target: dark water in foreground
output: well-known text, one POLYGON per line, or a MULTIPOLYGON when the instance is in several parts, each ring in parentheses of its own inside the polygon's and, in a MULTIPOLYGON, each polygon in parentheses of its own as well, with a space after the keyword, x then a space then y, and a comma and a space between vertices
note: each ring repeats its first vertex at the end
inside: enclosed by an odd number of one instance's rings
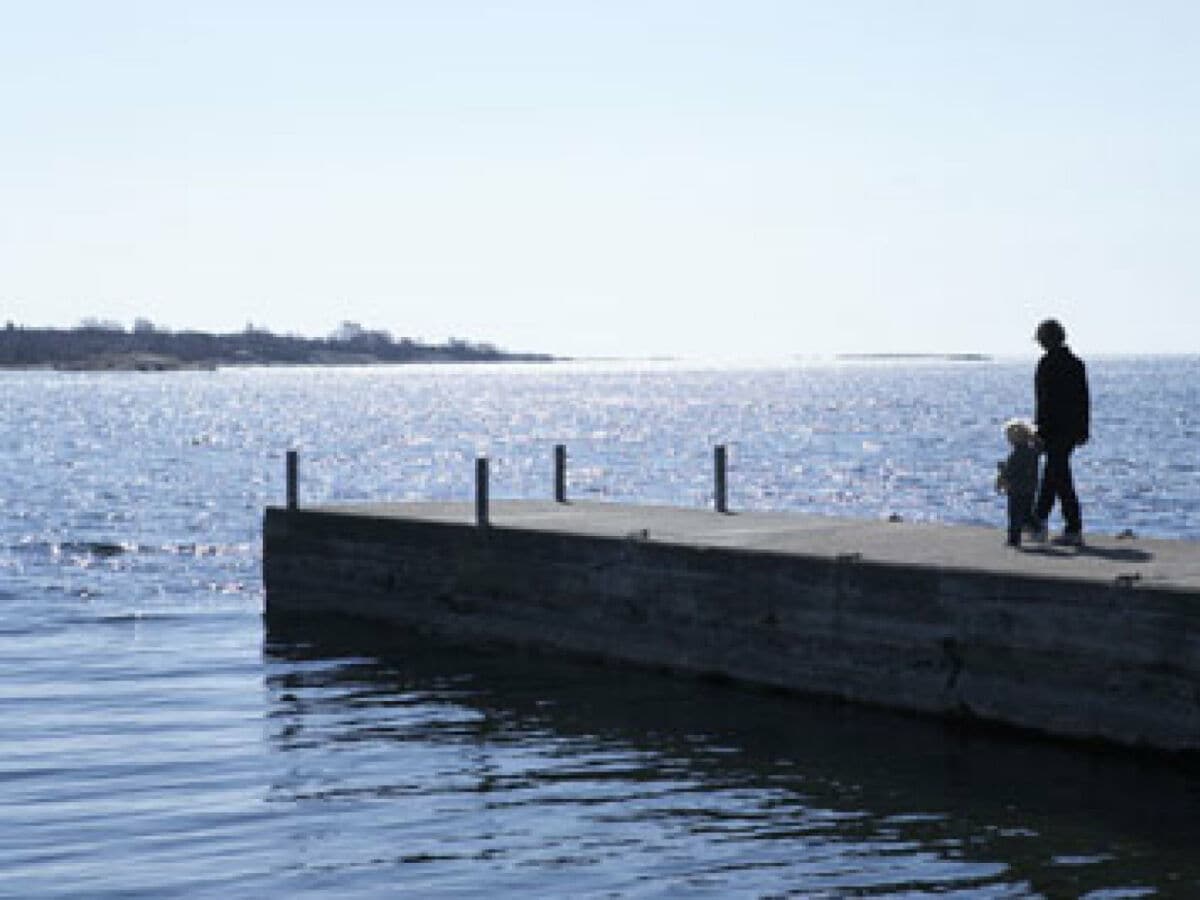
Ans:
MULTIPOLYGON (((258 528, 262 505, 282 495, 282 448, 299 443, 305 493, 325 497, 469 496, 470 456, 484 449, 499 462, 498 494, 544 497, 549 482, 540 453, 556 439, 572 446, 572 491, 580 495, 703 504, 710 443, 733 445, 734 504, 875 516, 889 511, 949 521, 1000 521, 999 502, 987 489, 1001 421, 1028 393, 1027 364, 978 366, 826 367, 735 371, 508 369, 238 371, 141 377, 3 374, 0 442, 0 897, 482 896, 1115 898, 1200 896, 1200 777, 1196 769, 991 733, 969 732, 881 712, 566 661, 347 632, 339 625, 262 624, 258 528)), ((1200 492, 1195 475, 1197 360, 1093 362, 1099 431, 1079 471, 1090 524, 1197 538, 1200 492)))

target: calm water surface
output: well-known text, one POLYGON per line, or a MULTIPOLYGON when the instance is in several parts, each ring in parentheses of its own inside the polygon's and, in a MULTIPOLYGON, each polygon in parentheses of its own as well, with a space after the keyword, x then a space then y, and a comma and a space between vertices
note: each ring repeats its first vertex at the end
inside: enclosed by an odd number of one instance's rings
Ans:
MULTIPOLYGON (((478 896, 1123 898, 1200 896, 1200 783, 1193 769, 1000 735, 970 733, 873 711, 543 658, 349 633, 335 623, 264 627, 260 578, 260 510, 282 496, 283 449, 299 447, 306 499, 470 498, 474 455, 492 457, 496 496, 547 497, 552 444, 569 444, 573 495, 700 506, 709 503, 711 445, 730 445, 733 506, 998 525, 1004 512, 991 486, 1003 418, 1028 412, 1032 361, 971 364, 835 365, 723 368, 678 365, 249 370, 153 375, 0 374, 0 897, 478 896)), ((1095 403, 1094 442, 1078 454, 1077 475, 1089 529, 1200 538, 1200 489, 1195 448, 1200 432, 1200 358, 1089 360, 1095 403)))

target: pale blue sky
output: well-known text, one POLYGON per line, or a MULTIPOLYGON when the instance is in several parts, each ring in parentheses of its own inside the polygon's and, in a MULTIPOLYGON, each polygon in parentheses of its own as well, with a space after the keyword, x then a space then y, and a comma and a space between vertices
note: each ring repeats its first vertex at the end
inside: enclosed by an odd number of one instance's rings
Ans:
POLYGON ((167 2, 0 2, 0 319, 69 326, 88 315, 131 323, 139 315, 171 327, 237 331, 249 321, 277 330, 325 335, 343 318, 433 341, 455 335, 510 347, 582 355, 784 356, 861 350, 1032 353, 1031 328, 1046 313, 1062 317, 1080 353, 1198 351, 1200 268, 1195 220, 1200 204, 1200 3, 845 0, 406 2, 167 2))

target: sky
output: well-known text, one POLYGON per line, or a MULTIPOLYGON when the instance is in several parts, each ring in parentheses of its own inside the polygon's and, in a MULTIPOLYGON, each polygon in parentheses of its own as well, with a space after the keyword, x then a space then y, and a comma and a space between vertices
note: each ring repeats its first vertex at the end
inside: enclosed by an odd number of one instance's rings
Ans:
POLYGON ((254 326, 320 337, 346 319, 411 338, 484 340, 505 348, 580 356, 785 357, 851 352, 1035 353, 1030 336, 1041 317, 1060 317, 1078 353, 1196 352, 1200 329, 1200 165, 1200 2, 1088 0, 430 0, 0 1, 0 320, 67 327, 88 318, 225 332, 254 326))

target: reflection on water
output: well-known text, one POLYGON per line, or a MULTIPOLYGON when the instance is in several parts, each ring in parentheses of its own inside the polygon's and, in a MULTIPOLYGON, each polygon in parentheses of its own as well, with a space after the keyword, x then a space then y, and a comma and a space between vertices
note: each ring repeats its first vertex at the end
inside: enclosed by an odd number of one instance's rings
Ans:
MULTIPOLYGON (((978 364, 798 365, 735 368, 676 364, 235 369, 162 375, 0 372, 0 862, 0 896, 49 898, 511 896, 1089 897, 1200 897, 1189 841, 1198 817, 1195 787, 1182 773, 1000 737, 967 737, 902 718, 630 672, 403 642, 373 647, 331 634, 271 631, 262 654, 261 508, 283 498, 283 449, 301 449, 301 501, 471 498, 475 454, 494 459, 495 497, 548 497, 553 443, 569 445, 571 495, 703 507, 711 501, 711 446, 728 443, 733 507, 1001 525, 1004 501, 990 489, 1003 419, 1029 409, 1032 360, 978 364)), ((1194 451, 1200 431, 1200 356, 1174 359, 1088 360, 1094 395, 1093 441, 1079 455, 1076 473, 1090 530, 1200 538, 1200 501, 1194 451)))
POLYGON ((1193 851, 1200 793, 1194 773, 1121 755, 1031 741, 1016 735, 965 733, 949 726, 872 710, 557 659, 444 645, 329 620, 308 626, 271 624, 267 642, 270 745, 282 763, 269 798, 306 824, 296 832, 295 865, 315 872, 382 872, 427 894, 469 893, 488 883, 498 894, 591 895, 1077 897, 1191 896, 1200 892, 1200 864, 1193 851))

